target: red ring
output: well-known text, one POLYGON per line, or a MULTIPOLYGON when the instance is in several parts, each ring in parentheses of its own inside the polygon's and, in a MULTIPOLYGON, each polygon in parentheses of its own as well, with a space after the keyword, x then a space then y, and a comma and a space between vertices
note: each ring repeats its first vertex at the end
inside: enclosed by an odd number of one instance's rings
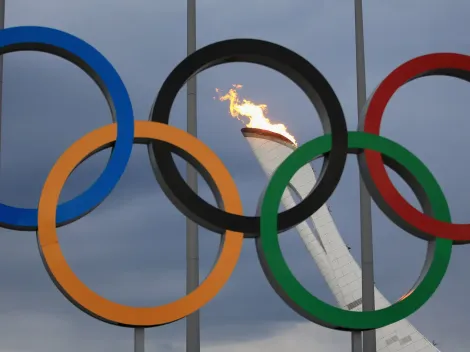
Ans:
MULTIPOLYGON (((415 58, 401 65, 386 77, 376 90, 371 99, 364 120, 364 132, 379 135, 381 123, 384 111, 390 99, 399 88, 411 80, 437 70, 454 70, 467 71, 470 75, 470 56, 451 53, 435 53, 415 58)), ((392 183, 386 171, 381 154, 370 150, 365 150, 365 160, 372 180, 383 198, 396 213, 404 220, 417 229, 435 237, 450 239, 456 241, 470 241, 470 224, 455 224, 440 221, 424 214, 415 208, 404 199, 392 183)))

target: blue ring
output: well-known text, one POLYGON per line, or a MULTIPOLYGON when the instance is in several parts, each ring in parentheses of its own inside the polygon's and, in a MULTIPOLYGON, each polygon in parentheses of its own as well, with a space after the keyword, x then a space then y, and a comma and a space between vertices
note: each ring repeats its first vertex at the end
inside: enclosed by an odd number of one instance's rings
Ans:
MULTIPOLYGON (((61 57, 75 64, 88 74, 99 86, 107 98, 111 110, 117 124, 117 138, 110 158, 104 171, 91 187, 75 198, 58 206, 57 213, 57 226, 61 226, 71 222, 85 215, 96 207, 108 196, 120 179, 127 165, 132 151, 134 136, 134 122, 132 105, 126 88, 119 75, 108 60, 93 47, 82 40, 70 34, 52 28, 31 26, 8 28, 0 31, 0 55, 18 51, 38 51, 50 53, 61 57)), ((0 203, 0 226, 18 230, 37 230, 38 209, 33 209, 13 207, 0 203)))

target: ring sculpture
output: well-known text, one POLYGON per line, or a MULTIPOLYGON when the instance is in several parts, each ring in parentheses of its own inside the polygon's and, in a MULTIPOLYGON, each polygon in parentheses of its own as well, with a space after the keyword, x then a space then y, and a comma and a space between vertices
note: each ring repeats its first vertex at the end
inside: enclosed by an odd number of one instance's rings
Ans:
POLYGON ((369 99, 362 113, 357 131, 348 131, 342 107, 333 89, 320 72, 305 59, 287 48, 265 41, 249 39, 226 40, 203 47, 180 62, 165 80, 156 98, 148 121, 134 121, 132 105, 125 86, 111 64, 94 48, 80 39, 62 31, 43 27, 14 27, 0 31, 0 54, 21 51, 42 51, 59 56, 75 64, 93 78, 105 96, 112 114, 113 123, 90 132, 67 149, 55 163, 44 185, 37 209, 16 208, 0 203, 0 226, 21 231, 37 231, 38 246, 44 265, 57 288, 75 305, 88 314, 107 323, 131 327, 150 327, 172 323, 198 310, 214 298, 229 279, 238 261, 245 238, 254 238, 260 263, 269 282, 278 295, 296 312, 311 321, 332 329, 358 331, 380 328, 404 319, 425 304, 437 289, 447 270, 453 245, 470 243, 470 224, 453 224, 445 197, 439 185, 427 167, 407 149, 388 139, 379 135, 383 112, 394 93, 405 83, 422 76, 445 75, 470 81, 470 56, 451 53, 437 53, 417 57, 403 64, 386 77, 369 99), (77 220, 93 210, 110 194, 125 170, 134 143, 147 144, 153 171, 165 194, 182 213, 196 223, 221 235, 221 250, 213 270, 197 289, 180 299, 157 307, 135 307, 119 304, 100 296, 89 288, 74 274, 62 253, 56 229, 77 220), (362 177, 370 194, 379 207, 398 227, 428 242, 427 257, 419 278, 404 298, 385 309, 363 312, 347 311, 325 303, 306 290, 296 279, 283 259, 277 235, 299 224, 316 212, 329 198, 340 181, 348 154, 356 154, 362 177), (260 64, 282 73, 300 87, 318 111, 325 134, 309 141, 293 152, 277 169, 260 201, 257 217, 244 215, 236 184, 220 159, 201 141, 184 131, 169 125, 170 113, 177 93, 191 77, 214 66, 231 62, 244 62, 260 64), (104 171, 93 185, 79 196, 63 204, 57 205, 62 188, 69 176, 79 164, 95 153, 111 146, 112 153, 104 171), (319 156, 325 158, 318 182, 309 195, 294 207, 278 214, 282 194, 297 170, 319 156), (209 185, 217 201, 217 207, 207 203, 188 186, 179 172, 172 157, 174 152, 195 167, 209 185), (385 165, 397 172, 415 193, 423 210, 416 209, 403 198, 390 181, 385 165))

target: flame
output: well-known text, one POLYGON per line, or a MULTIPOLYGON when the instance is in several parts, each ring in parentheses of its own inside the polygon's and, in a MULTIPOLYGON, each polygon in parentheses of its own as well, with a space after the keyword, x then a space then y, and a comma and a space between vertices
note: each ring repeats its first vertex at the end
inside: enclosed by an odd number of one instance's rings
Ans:
POLYGON ((219 88, 215 90, 219 95, 219 101, 225 101, 229 100, 230 104, 229 108, 231 116, 236 118, 250 128, 256 128, 266 130, 280 134, 284 136, 294 143, 297 147, 297 142, 293 135, 289 134, 287 131, 287 127, 283 124, 274 124, 264 115, 268 113, 267 105, 263 104, 256 104, 248 100, 244 99, 240 102, 237 90, 238 89, 242 88, 242 85, 234 84, 227 94, 221 96, 219 88), (241 116, 248 118, 248 123, 240 119, 241 116))

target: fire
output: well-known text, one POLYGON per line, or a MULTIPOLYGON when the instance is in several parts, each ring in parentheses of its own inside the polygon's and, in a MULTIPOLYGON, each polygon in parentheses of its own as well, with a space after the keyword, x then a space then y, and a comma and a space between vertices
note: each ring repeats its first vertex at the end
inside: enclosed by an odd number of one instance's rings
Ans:
POLYGON ((219 96, 219 101, 225 101, 229 100, 230 104, 229 108, 231 116, 236 118, 250 128, 256 128, 266 130, 280 134, 284 136, 294 143, 297 147, 297 142, 293 135, 289 134, 287 131, 287 127, 283 124, 274 124, 264 115, 268 113, 267 105, 263 104, 256 104, 248 100, 244 99, 240 101, 237 90, 238 89, 242 88, 242 85, 233 85, 233 87, 226 95, 221 95, 219 89, 215 89, 219 96), (248 118, 248 123, 240 119, 241 116, 248 118))

